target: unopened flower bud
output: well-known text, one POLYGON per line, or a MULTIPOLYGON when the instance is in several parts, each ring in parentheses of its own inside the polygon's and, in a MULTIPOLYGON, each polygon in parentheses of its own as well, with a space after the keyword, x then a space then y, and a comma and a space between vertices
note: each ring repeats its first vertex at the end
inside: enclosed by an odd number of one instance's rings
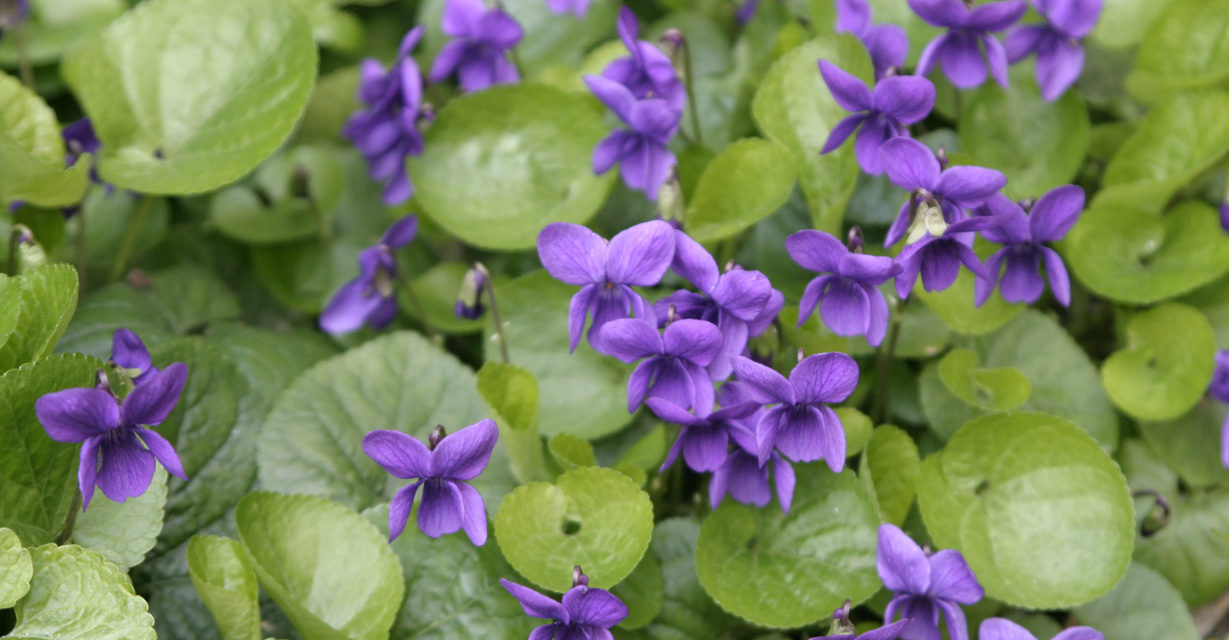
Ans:
POLYGON ((685 208, 682 189, 676 173, 660 187, 658 194, 658 217, 669 223, 677 229, 681 229, 684 220, 685 208))
POLYGON ((447 433, 443 425, 438 423, 430 434, 428 440, 429 449, 434 451, 440 442, 446 437, 447 433))
POLYGON ((573 569, 573 575, 572 579, 573 587, 582 586, 588 586, 589 581, 587 576, 583 572, 581 566, 575 565, 573 569))
POLYGON ((468 270, 464 276, 458 293, 455 305, 455 314, 459 317, 472 320, 480 317, 486 312, 482 301, 487 283, 487 277, 484 271, 475 267, 468 270))

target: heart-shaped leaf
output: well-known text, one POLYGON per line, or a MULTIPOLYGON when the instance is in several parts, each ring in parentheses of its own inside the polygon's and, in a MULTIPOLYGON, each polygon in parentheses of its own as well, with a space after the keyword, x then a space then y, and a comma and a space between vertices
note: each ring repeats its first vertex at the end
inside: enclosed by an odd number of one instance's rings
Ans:
POLYGON ((1125 347, 1111 355, 1102 366, 1101 373, 1104 385, 1114 403, 1131 416, 1146 420, 1166 420, 1178 417, 1194 406, 1204 394, 1214 370, 1215 339, 1207 319, 1196 309, 1180 303, 1167 303, 1132 316, 1125 326, 1125 347))

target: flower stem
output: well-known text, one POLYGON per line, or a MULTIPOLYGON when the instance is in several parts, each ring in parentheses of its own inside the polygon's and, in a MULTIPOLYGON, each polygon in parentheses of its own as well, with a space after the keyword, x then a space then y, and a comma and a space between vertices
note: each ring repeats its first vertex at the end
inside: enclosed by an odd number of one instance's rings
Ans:
POLYGON ((22 232, 19 226, 14 226, 11 230, 9 235, 7 261, 5 273, 9 276, 16 276, 18 267, 18 251, 22 232))
POLYGON ((443 338, 434 328, 428 318, 424 307, 412 288, 411 282, 407 279, 402 279, 402 290, 406 298, 410 304, 431 341, 438 344, 443 342, 443 338))
POLYGON ((73 531, 78 514, 82 509, 82 495, 79 490, 74 492, 73 500, 61 528, 54 541, 57 545, 63 545, 69 543, 72 538, 73 531))
POLYGON ((75 261, 78 274, 78 289, 79 297, 83 296, 86 289, 86 243, 85 236, 86 224, 84 212, 84 207, 78 211, 76 215, 78 227, 75 242, 75 261))
POLYGON ((147 195, 139 195, 140 201, 130 222, 110 275, 110 281, 119 281, 125 273, 130 259, 135 249, 140 232, 144 226, 151 210, 153 198, 147 195))
POLYGON ((688 109, 694 132, 694 141, 696 145, 703 146, 703 140, 694 87, 694 78, 691 51, 688 41, 684 38, 681 42, 682 55, 685 75, 684 83, 688 105, 688 109))
POLYGON ((500 349, 502 361, 506 364, 510 363, 509 353, 507 343, 507 339, 499 309, 493 284, 488 271, 482 263, 476 263, 475 266, 483 275, 486 279, 487 283, 486 290, 496 334, 500 349))
POLYGON ((899 336, 903 317, 903 310, 910 299, 906 298, 898 304, 892 322, 886 344, 880 346, 877 355, 877 373, 876 386, 871 415, 874 424, 882 424, 888 419, 889 399, 888 394, 892 360, 899 336))

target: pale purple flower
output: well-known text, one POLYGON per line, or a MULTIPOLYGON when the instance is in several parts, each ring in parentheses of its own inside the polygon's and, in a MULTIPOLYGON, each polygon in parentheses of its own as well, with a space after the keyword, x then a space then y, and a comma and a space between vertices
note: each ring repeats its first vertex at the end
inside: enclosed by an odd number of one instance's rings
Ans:
POLYGON ((877 570, 886 587, 895 593, 885 610, 885 623, 890 623, 898 613, 911 621, 899 636, 906 640, 941 640, 939 625, 941 611, 951 640, 968 640, 967 621, 959 604, 975 604, 984 596, 984 591, 959 551, 948 549, 929 555, 895 525, 883 524, 878 530, 877 570))
POLYGON ((134 384, 138 384, 160 370, 152 365, 151 357, 142 340, 132 330, 121 328, 114 331, 110 362, 123 369, 134 384))
POLYGON ((722 334, 714 324, 702 320, 686 319, 676 320, 659 333, 655 323, 638 318, 625 318, 611 321, 601 327, 599 341, 603 351, 627 363, 642 360, 632 372, 627 387, 628 410, 632 413, 644 402, 645 397, 665 399, 684 408, 705 412, 710 411, 715 400, 711 377, 705 369, 721 351, 722 334))
POLYGON ((400 276, 393 251, 410 243, 416 234, 418 220, 412 215, 408 215, 393 223, 382 237, 379 243, 360 252, 359 257, 360 275, 342 287, 330 300, 320 315, 319 324, 324 331, 331 333, 344 333, 356 330, 365 324, 374 329, 382 328, 391 323, 396 314, 397 308, 395 289, 400 276))
MULTIPOLYGON (((983 620, 979 628, 978 635, 979 640, 1038 640, 1035 636, 1021 625, 1007 619, 994 617, 983 620)), ((1051 640, 1104 640, 1104 634, 1090 627, 1084 626, 1074 626, 1065 629, 1054 636, 1051 640)))
POLYGON ((866 255, 852 252, 834 236, 821 231, 804 230, 793 234, 786 239, 786 247, 792 259, 804 268, 824 274, 811 280, 804 292, 799 304, 798 326, 802 325, 818 306, 825 325, 835 333, 843 336, 864 335, 871 346, 878 346, 885 336, 890 313, 887 301, 877 287, 898 273, 901 269, 890 257, 866 255))
POLYGON ((1229 234, 1229 200, 1222 200, 1219 206, 1219 211, 1221 226, 1229 234))
POLYGON ((519 79, 519 71, 506 54, 523 38, 522 29, 513 17, 498 7, 488 9, 481 0, 446 0, 441 24, 443 32, 454 39, 441 49, 434 62, 429 75, 431 82, 441 82, 455 73, 464 91, 476 91, 498 84, 516 83, 519 79))
POLYGON ((1104 0, 1032 0, 1034 6, 1046 22, 1040 25, 1027 25, 1016 27, 1006 36, 1005 45, 1008 62, 1015 63, 1033 53, 1037 55, 1035 74, 1043 98, 1048 101, 1056 100, 1077 80, 1083 68, 1084 52, 1079 42, 1095 27, 1104 0))
POLYGON ((859 79, 826 60, 818 62, 820 72, 833 97, 841 107, 855 113, 838 122, 833 128, 820 152, 826 154, 838 148, 856 131, 855 151, 860 165, 869 174, 880 174, 884 171, 880 153, 882 146, 892 138, 909 136, 908 125, 921 121, 930 113, 935 101, 935 89, 930 81, 920 76, 894 76, 885 78, 876 83, 873 92, 859 79))
POLYGON ((907 298, 920 274, 925 290, 933 292, 945 290, 953 284, 958 276, 961 263, 979 278, 985 278, 985 270, 973 248, 975 233, 1000 224, 1000 219, 996 217, 975 217, 961 220, 949 225, 938 236, 928 233, 919 240, 906 246, 896 258, 901 271, 896 275, 895 285, 898 296, 902 299, 907 298))
POLYGON ((911 621, 906 618, 860 634, 856 632, 856 628, 850 620, 849 615, 851 604, 847 599, 843 606, 834 611, 833 616, 835 622, 833 627, 839 631, 834 635, 812 637, 808 640, 896 640, 904 629, 911 621))
POLYGON ((949 29, 946 33, 932 40, 924 49, 919 60, 917 70, 918 75, 928 75, 937 61, 954 86, 964 89, 977 87, 985 81, 987 74, 987 64, 996 81, 1003 86, 1008 86, 1006 49, 991 33, 1007 29, 1024 15, 1028 7, 1023 0, 1004 0, 982 4, 972 8, 962 0, 908 0, 909 6, 925 21, 935 26, 949 29), (982 45, 986 50, 983 60, 982 45))
POLYGON ((868 0, 836 0, 837 19, 835 29, 836 33, 851 33, 862 41, 871 58, 877 80, 883 79, 891 68, 898 68, 903 65, 907 57, 909 42, 905 31, 902 27, 892 24, 872 25, 873 12, 868 0))
POLYGON ((734 359, 734 370, 738 380, 747 385, 755 400, 767 404, 775 404, 759 420, 755 430, 759 464, 766 462, 774 448, 793 461, 806 462, 823 459, 833 472, 839 473, 844 468, 846 449, 845 435, 841 421, 835 412, 826 405, 844 401, 856 388, 859 376, 858 366, 853 359, 843 353, 822 353, 803 358, 792 370, 788 379, 773 369, 741 356, 734 359))
POLYGON ((437 426, 425 444, 403 432, 394 430, 373 430, 363 438, 362 447, 366 454, 394 477, 417 480, 396 492, 389 508, 390 541, 396 539, 403 531, 410 516, 417 491, 421 486, 423 493, 417 517, 418 528, 427 536, 435 538, 463 529, 473 545, 482 546, 487 538, 487 522, 484 502, 481 495, 467 481, 474 479, 486 468, 498 437, 498 428, 494 420, 484 419, 450 434, 445 434, 443 426, 437 426))
POLYGON ((674 463, 681 452, 688 467, 697 472, 715 471, 725 462, 731 438, 730 431, 740 427, 746 429, 738 421, 751 415, 762 408, 761 404, 750 400, 710 412, 699 408, 694 414, 665 398, 647 398, 646 404, 661 420, 681 426, 681 430, 660 468, 662 472, 674 463))
POLYGON ((607 65, 601 73, 601 77, 623 85, 636 100, 653 99, 663 100, 672 107, 673 111, 681 113, 686 97, 685 87, 676 72, 672 61, 652 43, 638 39, 638 22, 634 13, 626 7, 621 7, 617 21, 617 30, 630 55, 616 59, 607 65))
POLYGON ((1055 297, 1064 307, 1070 304, 1070 286, 1068 273, 1059 254, 1043 244, 1060 241, 1076 222, 1083 209, 1085 196, 1081 187, 1066 185, 1051 190, 1038 200, 1027 215, 1021 207, 1001 194, 992 197, 982 208, 1003 221, 983 231, 984 238, 1005 245, 985 262, 985 273, 976 280, 975 301, 979 307, 989 298, 1002 271, 1000 290, 1005 301, 1031 303, 1040 297, 1046 286, 1040 272, 1043 263, 1055 297))
POLYGON ((596 347, 597 332, 605 323, 632 315, 638 318, 652 317, 652 306, 630 286, 652 286, 657 284, 671 264, 675 249, 674 228, 666 222, 656 220, 635 225, 615 235, 609 242, 584 226, 561 222, 548 224, 539 234, 537 244, 540 261, 552 277, 565 283, 583 287, 571 300, 569 312, 570 351, 574 351, 580 340, 588 315, 592 313, 593 321, 588 333, 591 344, 596 347))
POLYGON ((35 403, 36 415, 50 437, 56 441, 69 443, 82 442, 78 478, 84 508, 88 507, 96 486, 111 500, 121 502, 144 493, 152 480, 156 462, 160 463, 174 476, 188 480, 172 444, 148 426, 160 425, 176 406, 186 381, 187 367, 182 363, 174 363, 160 371, 148 374, 121 402, 107 388, 72 388, 43 395, 35 403))
POLYGON ((582 17, 587 13, 591 0, 546 0, 547 6, 556 13, 572 12, 577 18, 582 17))
POLYGON ((588 580, 578 566, 574 570, 573 587, 564 594, 560 602, 529 588, 502 578, 499 582, 521 605, 527 616, 555 621, 533 629, 528 640, 614 640, 609 629, 623 621, 630 612, 625 604, 616 596, 605 590, 589 587, 588 580))
POLYGON ((885 239, 885 245, 893 245, 905 236, 912 223, 918 222, 913 216, 915 208, 939 209, 942 219, 935 218, 934 222, 954 223, 967 217, 964 209, 979 206, 1000 190, 1006 183, 1006 178, 1000 171, 974 166, 954 166, 943 170, 934 155, 924 144, 910 138, 897 138, 882 144, 881 159, 884 170, 895 185, 912 193, 902 206, 885 239))
POLYGON ((670 177, 678 159, 667 146, 677 131, 682 111, 665 100, 653 98, 637 100, 625 85, 600 76, 588 75, 583 79, 592 92, 616 114, 630 129, 614 130, 595 147, 592 158, 592 170, 599 176, 619 164, 623 181, 629 188, 642 191, 650 201, 656 201, 662 186, 670 177))

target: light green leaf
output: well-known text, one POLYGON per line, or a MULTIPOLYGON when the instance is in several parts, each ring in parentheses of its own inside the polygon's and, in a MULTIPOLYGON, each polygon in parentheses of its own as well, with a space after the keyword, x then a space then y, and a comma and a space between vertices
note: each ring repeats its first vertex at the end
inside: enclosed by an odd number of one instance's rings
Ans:
POLYGON ((1199 640, 1201 637, 1180 594, 1165 578, 1145 565, 1136 562, 1131 564, 1123 580, 1111 591, 1098 599, 1075 608, 1073 613, 1081 623, 1095 628, 1111 640, 1153 640, 1160 637, 1169 640, 1199 640))
POLYGON ((851 457, 860 453, 867 444, 871 436, 874 426, 872 420, 860 411, 851 407, 837 407, 835 411, 845 432, 846 446, 846 457, 851 457))
POLYGON ((1185 499, 1171 500, 1172 514, 1169 524, 1150 537, 1139 537, 1136 542, 1135 559, 1162 574, 1179 591, 1189 607, 1199 606, 1221 595, 1229 585, 1229 492, 1220 489, 1212 492, 1194 494, 1185 499))
POLYGON ((1170 3, 1148 30, 1140 45, 1135 67, 1126 81, 1127 90, 1134 97, 1146 103, 1159 102, 1178 92, 1223 84, 1229 77, 1229 3, 1225 0, 1180 0, 1170 3))
POLYGON ((381 533, 360 515, 339 504, 315 496, 288 495, 260 491, 249 494, 239 501, 235 515, 240 539, 248 553, 261 584, 295 626, 304 640, 385 640, 402 601, 404 586, 400 564, 381 533))
POLYGON ((1130 561, 1134 531, 1133 506, 1124 477, 1117 466, 1096 441, 1068 421, 1042 413, 1020 412, 985 416, 966 423, 952 437, 944 450, 925 459, 918 485, 918 503, 928 531, 937 546, 960 550, 990 597, 1027 608, 1062 608, 1087 602, 1107 592, 1121 579, 1130 561))
POLYGON ((918 477, 921 471, 921 462, 917 446, 907 432, 893 425, 881 425, 872 433, 865 452, 859 463, 858 476, 878 506, 881 520, 899 526, 903 524, 916 494, 918 477))
POLYGON ((978 366, 979 355, 970 349, 961 348, 950 351, 938 364, 938 373, 946 388, 969 405, 992 411, 1003 411, 1017 408, 1027 400, 1031 390, 1029 379, 1020 371, 1010 367, 991 368, 978 366))
POLYGON ((477 389, 485 402, 492 417, 498 423, 503 444, 507 450, 512 473, 520 483, 548 479, 538 427, 538 389, 536 381, 529 372, 519 367, 492 361, 484 364, 478 373, 477 389))
POLYGON ((997 291, 980 308, 974 304, 974 290, 975 276, 969 271, 962 269, 953 284, 943 291, 931 292, 925 291, 920 277, 911 293, 938 315, 948 327, 959 333, 977 335, 990 333, 1004 326, 1027 305, 1006 303, 997 291))
POLYGON ((164 511, 167 495, 167 472, 160 465, 156 470, 150 485, 143 494, 122 503, 113 502, 96 489, 88 510, 78 515, 72 537, 73 542, 97 552, 110 562, 125 569, 138 565, 144 560, 146 554, 152 549, 163 526, 164 511))
POLYGON ((767 216, 784 204, 793 188, 795 173, 795 162, 788 148, 769 140, 748 138, 734 142, 708 164, 689 203, 685 219, 687 233, 700 242, 712 242, 735 235, 767 216))
POLYGON ((701 527, 696 521, 679 517, 659 521, 654 530, 650 552, 660 560, 665 584, 661 613, 644 629, 651 638, 663 640, 689 640, 694 638, 717 637, 737 624, 736 620, 715 604, 705 592, 698 579, 695 562, 697 543, 701 527))
POLYGON ((344 171, 332 149, 325 147, 300 146, 274 156, 260 166, 251 186, 235 186, 214 194, 210 204, 210 220, 224 235, 249 244, 269 244, 299 240, 328 233, 343 190, 344 171))
POLYGON ((317 57, 310 26, 304 15, 285 0, 250 2, 243 0, 154 0, 133 8, 98 35, 78 45, 64 57, 63 75, 90 117, 100 140, 99 173, 105 181, 143 193, 183 194, 209 191, 234 181, 262 162, 286 139, 304 109, 315 78, 317 57))
POLYGON ((554 484, 537 482, 521 486, 505 497, 495 518, 495 534, 503 554, 519 573, 540 586, 561 593, 570 588, 573 565, 580 565, 594 587, 608 588, 624 579, 640 562, 650 541, 653 524, 653 507, 648 495, 626 476, 610 468, 580 467, 564 473, 554 484))
POLYGON ((758 625, 779 628, 808 625, 827 617, 848 598, 857 604, 867 599, 881 586, 875 570, 875 540, 879 519, 874 503, 852 471, 834 475, 822 464, 796 465, 797 481, 793 502, 788 516, 775 506, 757 509, 726 499, 718 510, 709 515, 701 529, 696 556, 697 574, 705 590, 723 608, 758 625))
POLYGON ((1106 0, 1099 18, 1090 38, 1100 45, 1115 49, 1125 49, 1140 42, 1145 36, 1151 26, 1161 14, 1165 13, 1166 5, 1148 0, 1106 0))
POLYGON ((1222 464, 1221 445, 1222 430, 1226 420, 1226 405, 1209 397, 1203 397, 1186 413, 1174 419, 1159 422, 1140 421, 1138 425, 1140 433, 1165 464, 1178 473, 1187 485, 1201 489, 1220 485, 1229 487, 1229 470, 1222 464))
POLYGON ((77 304, 77 272, 71 265, 59 263, 40 267, 19 277, 21 289, 21 304, 16 323, 8 338, 0 348, 0 370, 7 370, 49 354, 66 330, 77 304))
MULTIPOLYGON (((61 54, 78 41, 100 30, 127 8, 123 0, 30 0, 30 14, 25 22, 24 45, 27 57, 32 64, 39 65, 55 61, 61 54)), ((0 64, 11 67, 18 65, 19 57, 16 37, 0 39, 0 64)))
POLYGON ((1203 287, 1184 297, 1180 301, 1199 309, 1209 320, 1213 328, 1219 348, 1229 348, 1229 277, 1222 278, 1203 287))
MULTIPOLYGON (((456 316, 455 305, 463 280, 471 265, 461 262, 440 262, 417 276, 408 284, 422 307, 428 321, 435 330, 444 333, 475 333, 482 330, 484 320, 480 318, 472 320, 456 316)), ((409 300, 402 287, 398 294, 399 306, 412 317, 420 318, 419 310, 409 300)), ((484 293, 481 302, 484 308, 490 305, 484 293)))
POLYGON ((1178 417, 1194 406, 1203 395, 1212 376, 1214 365, 1215 341, 1208 320, 1194 308, 1178 303, 1167 303, 1134 315, 1127 322, 1125 329, 1125 347, 1111 355, 1102 366, 1101 372, 1104 385, 1114 403, 1131 416, 1146 420, 1166 420, 1178 417))
POLYGON ((261 635, 257 577, 246 552, 239 543, 229 538, 197 535, 190 539, 187 552, 188 565, 193 585, 217 624, 224 640, 261 640, 261 635))
POLYGON ((593 175, 590 160, 594 146, 608 133, 599 111, 587 98, 542 85, 526 84, 498 87, 457 97, 441 109, 425 136, 425 151, 409 162, 416 198, 425 214, 451 234, 474 246, 505 251, 534 248, 538 232, 549 222, 562 221, 584 224, 598 211, 616 177, 613 171, 599 177, 593 175))
POLYGON ((134 593, 127 576, 115 566, 105 561, 101 555, 74 545, 58 547, 52 543, 31 549, 34 571, 29 593, 15 607, 16 625, 6 637, 27 639, 52 638, 59 640, 97 640, 101 638, 122 638, 126 640, 156 640, 152 617, 148 614, 146 602, 134 593))
POLYGON ((7 528, 0 528, 0 578, 0 609, 9 609, 28 592, 33 572, 33 565, 30 551, 23 547, 20 539, 15 532, 7 528))
POLYGON ((0 72, 0 204, 6 205, 17 200, 40 206, 64 206, 79 202, 83 196, 87 185, 90 160, 85 158, 69 169, 64 169, 65 150, 55 114, 41 98, 13 77, 0 72))
POLYGON ((591 467, 598 466, 592 444, 587 441, 572 435, 564 433, 551 437, 547 444, 547 448, 550 453, 555 464, 564 472, 580 467, 591 467))

